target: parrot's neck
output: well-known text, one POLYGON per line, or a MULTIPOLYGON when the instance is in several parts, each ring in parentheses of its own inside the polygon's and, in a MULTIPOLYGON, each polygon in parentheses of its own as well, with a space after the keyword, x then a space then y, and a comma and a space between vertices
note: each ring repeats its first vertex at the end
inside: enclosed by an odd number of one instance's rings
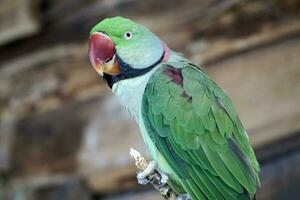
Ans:
POLYGON ((151 75, 160 67, 163 63, 171 61, 176 61, 180 58, 179 57, 175 52, 169 51, 168 54, 168 58, 167 58, 157 65, 151 70, 145 74, 140 76, 129 79, 121 80, 114 84, 112 88, 112 92, 116 95, 121 105, 123 105, 128 111, 135 119, 138 122, 140 115, 142 99, 143 97, 144 91, 151 75))
POLYGON ((152 70, 145 74, 144 75, 129 79, 122 80, 114 84, 112 88, 112 92, 116 95, 121 105, 125 107, 126 109, 135 119, 138 122, 140 116, 141 104, 144 92, 145 89, 151 75, 159 68, 160 64, 156 65, 152 70))

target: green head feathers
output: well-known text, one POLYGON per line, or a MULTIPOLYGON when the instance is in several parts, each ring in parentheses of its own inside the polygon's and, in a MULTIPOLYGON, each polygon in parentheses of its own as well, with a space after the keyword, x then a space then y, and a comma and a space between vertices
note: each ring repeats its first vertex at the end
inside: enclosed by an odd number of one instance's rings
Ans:
POLYGON ((134 22, 128 19, 120 17, 114 17, 105 19, 93 27, 90 34, 99 33, 103 33, 107 35, 114 43, 115 47, 116 56, 119 60, 122 73, 126 73, 128 70, 143 69, 150 67, 156 63, 160 61, 163 56, 164 52, 164 46, 161 40, 149 30, 145 27, 134 22))

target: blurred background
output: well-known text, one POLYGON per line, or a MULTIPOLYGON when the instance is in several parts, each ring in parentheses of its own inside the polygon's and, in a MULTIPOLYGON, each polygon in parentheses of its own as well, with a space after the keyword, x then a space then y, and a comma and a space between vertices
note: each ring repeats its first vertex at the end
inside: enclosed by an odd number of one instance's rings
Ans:
POLYGON ((261 186, 257 195, 258 200, 282 199, 297 200, 300 195, 300 0, 174 0, 170 1, 152 0, 16 0, 0 0, 0 200, 134 200, 161 199, 160 195, 149 186, 140 186, 136 183, 134 162, 129 155, 129 148, 133 147, 148 155, 143 144, 137 127, 124 110, 120 107, 108 88, 92 68, 88 60, 87 51, 87 43, 89 31, 94 24, 106 17, 119 15, 133 19, 147 26, 163 39, 172 49, 182 52, 196 64, 203 65, 208 72, 231 96, 241 119, 247 129, 261 165, 261 186))

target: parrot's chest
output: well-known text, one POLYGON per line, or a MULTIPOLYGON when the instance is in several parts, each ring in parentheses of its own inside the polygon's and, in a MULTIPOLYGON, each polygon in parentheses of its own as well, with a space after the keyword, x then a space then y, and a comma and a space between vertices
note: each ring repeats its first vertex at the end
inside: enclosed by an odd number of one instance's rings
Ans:
POLYGON ((169 168, 166 163, 164 159, 160 154, 157 149, 153 141, 150 137, 148 133, 142 118, 142 102, 145 89, 150 78, 153 73, 160 66, 157 66, 149 72, 142 76, 130 79, 120 81, 114 84, 112 89, 113 93, 117 96, 118 100, 122 106, 124 106, 127 111, 133 116, 138 124, 144 141, 153 159, 157 161, 161 169, 166 173, 170 173, 169 168))
POLYGON ((125 108, 135 119, 138 124, 139 120, 141 111, 141 106, 144 93, 146 87, 149 80, 151 76, 155 71, 158 67, 158 66, 145 74, 144 75, 133 78, 122 80, 114 84, 112 88, 112 91, 116 96, 121 105, 125 107, 125 108))

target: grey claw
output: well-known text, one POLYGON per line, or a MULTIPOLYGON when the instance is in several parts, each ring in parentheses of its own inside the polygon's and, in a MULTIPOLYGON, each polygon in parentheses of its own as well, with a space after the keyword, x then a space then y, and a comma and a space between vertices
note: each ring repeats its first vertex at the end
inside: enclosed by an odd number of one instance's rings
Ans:
MULTIPOLYGON (((150 180, 146 178, 142 179, 141 180, 138 176, 139 174, 138 172, 137 179, 139 184, 144 185, 148 184, 150 181, 150 180)), ((141 172, 140 171, 140 173, 141 173, 141 172)))
POLYGON ((164 173, 162 171, 158 170, 159 173, 161 177, 160 181, 160 185, 163 186, 166 184, 167 184, 169 177, 164 173))
POLYGON ((156 161, 150 161, 148 165, 145 170, 139 173, 138 172, 137 178, 140 179, 144 179, 150 175, 157 169, 157 165, 156 161))
POLYGON ((150 175, 155 173, 155 171, 159 173, 160 174, 160 178, 158 183, 157 184, 158 188, 161 188, 167 184, 168 180, 169 179, 167 175, 160 170, 158 168, 157 162, 155 161, 150 161, 148 165, 144 171, 137 173, 137 179, 139 184, 145 185, 149 183, 150 181, 149 177, 150 175))
POLYGON ((178 200, 191 200, 191 197, 187 194, 181 194, 175 199, 178 200))
POLYGON ((157 162, 155 161, 150 161, 148 165, 144 171, 138 173, 137 176, 138 183, 144 185, 150 182, 150 180, 146 178, 150 175, 157 169, 157 162))

